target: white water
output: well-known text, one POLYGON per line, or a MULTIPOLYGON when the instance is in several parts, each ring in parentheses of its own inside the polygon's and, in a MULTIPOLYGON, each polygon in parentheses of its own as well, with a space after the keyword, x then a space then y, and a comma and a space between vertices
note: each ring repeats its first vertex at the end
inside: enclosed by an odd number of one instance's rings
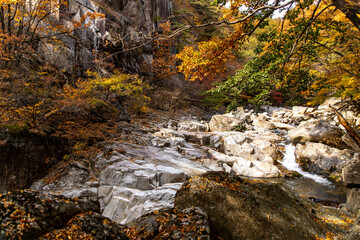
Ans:
POLYGON ((296 163, 295 156, 295 146, 294 146, 290 143, 288 144, 286 144, 285 149, 284 157, 283 158, 282 165, 286 167, 288 170, 295 171, 301 174, 306 178, 309 178, 313 180, 318 183, 325 185, 331 185, 331 182, 325 178, 321 176, 302 171, 302 170, 297 162, 296 163))

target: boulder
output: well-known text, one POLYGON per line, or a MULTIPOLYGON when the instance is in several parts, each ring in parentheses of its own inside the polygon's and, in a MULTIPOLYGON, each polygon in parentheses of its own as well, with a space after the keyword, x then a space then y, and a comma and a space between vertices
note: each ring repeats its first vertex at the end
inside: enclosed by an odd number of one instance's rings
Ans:
POLYGON ((359 213, 360 207, 360 189, 358 188, 353 188, 348 191, 346 203, 346 209, 350 212, 354 213, 355 214, 359 217, 360 215, 360 211, 359 213))
POLYGON ((232 169, 237 175, 242 176, 260 178, 273 178, 280 177, 280 172, 278 168, 273 164, 267 163, 269 162, 253 161, 248 161, 244 159, 238 158, 236 162, 233 163, 232 169))
MULTIPOLYGON (((0 239, 36 239, 54 229, 60 228, 62 227, 78 214, 91 211, 94 212, 100 211, 98 205, 82 199, 76 199, 78 200, 42 195, 35 191, 25 190, 20 190, 12 193, 1 195, 0 200, 0 239)), ((101 225, 101 221, 96 224, 101 225)), ((98 233, 104 235, 107 233, 98 233)))
POLYGON ((360 239, 360 221, 359 217, 356 221, 356 222, 352 228, 351 228, 349 232, 346 236, 345 239, 348 240, 356 240, 360 239))
POLYGON ((325 122, 319 121, 308 121, 291 130, 289 130, 289 136, 293 143, 303 143, 303 144, 307 142, 326 142, 332 139, 337 139, 342 137, 343 133, 340 128, 334 125, 323 123, 325 122))
POLYGON ((355 153, 347 149, 341 150, 330 147, 324 144, 320 143, 307 142, 305 145, 297 144, 295 150, 295 155, 296 161, 300 163, 301 167, 306 171, 307 171, 322 175, 329 176, 334 173, 340 173, 342 168, 342 164, 352 159, 355 153))
POLYGON ((217 131, 230 131, 235 127, 242 123, 242 120, 237 119, 231 115, 214 115, 211 119, 209 123, 209 127, 212 132, 217 131))
POLYGON ((176 191, 181 187, 182 183, 175 183, 171 184, 166 184, 163 186, 152 190, 142 191, 136 189, 120 187, 114 187, 109 191, 109 186, 100 187, 99 192, 99 201, 104 208, 103 211, 103 215, 118 223, 124 224, 128 223, 141 216, 154 211, 166 208, 172 208, 176 191))
POLYGON ((195 207, 184 209, 181 211, 175 208, 156 211, 148 214, 140 218, 129 224, 133 229, 137 230, 134 239, 195 239, 210 240, 210 228, 207 213, 202 209, 195 207))
POLYGON ((324 237, 324 232, 320 224, 321 220, 317 218, 312 203, 300 198, 288 189, 285 189, 278 184, 260 181, 247 180, 231 176, 224 172, 211 172, 201 176, 195 177, 185 183, 177 193, 175 199, 175 207, 182 209, 194 206, 204 209, 208 213, 211 231, 214 236, 218 236, 222 239, 257 239, 300 239, 320 237, 324 237))
POLYGON ((350 187, 360 187, 360 158, 359 154, 356 154, 351 160, 345 163, 344 164, 342 170, 342 175, 343 181, 345 186, 350 187))
POLYGON ((256 131, 262 131, 267 130, 276 129, 276 128, 275 124, 266 120, 264 120, 262 119, 258 117, 254 119, 252 123, 256 131))

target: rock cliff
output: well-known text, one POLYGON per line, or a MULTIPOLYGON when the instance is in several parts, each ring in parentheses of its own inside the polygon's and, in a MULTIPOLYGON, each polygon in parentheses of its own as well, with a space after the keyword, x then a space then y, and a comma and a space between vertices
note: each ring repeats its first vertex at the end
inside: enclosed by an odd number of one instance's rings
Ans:
POLYGON ((168 19, 172 14, 172 2, 169 0, 123 0, 119 1, 107 0, 69 0, 68 7, 61 8, 58 19, 64 26, 72 26, 74 21, 80 21, 81 17, 95 12, 104 14, 105 18, 98 18, 94 20, 88 19, 84 22, 90 27, 77 29, 70 35, 64 35, 58 38, 64 43, 62 47, 55 46, 49 43, 43 43, 39 49, 40 52, 46 62, 70 74, 81 75, 83 71, 94 65, 95 55, 102 60, 104 56, 99 56, 99 52, 111 54, 106 56, 107 60, 111 60, 116 63, 116 67, 131 72, 139 72, 142 62, 152 59, 152 47, 149 43, 149 38, 157 28, 159 22, 168 19), (141 49, 136 47, 142 45, 141 49), (124 51, 129 49, 134 49, 130 51, 124 51))

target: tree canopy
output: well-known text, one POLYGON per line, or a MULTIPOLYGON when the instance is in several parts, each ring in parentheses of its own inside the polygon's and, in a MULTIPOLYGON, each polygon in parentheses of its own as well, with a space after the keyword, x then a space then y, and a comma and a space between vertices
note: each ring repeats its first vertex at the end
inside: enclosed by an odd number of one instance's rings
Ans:
POLYGON ((178 57, 182 62, 179 68, 188 80, 203 80, 207 75, 225 71, 225 63, 233 57, 235 52, 242 47, 243 43, 255 34, 258 40, 256 48, 257 56, 252 62, 239 73, 235 77, 212 92, 226 89, 234 94, 229 95, 242 96, 243 100, 236 99, 237 102, 241 102, 245 99, 252 99, 259 94, 254 95, 243 90, 244 81, 253 82, 257 79, 267 91, 261 94, 263 100, 273 98, 274 93, 282 92, 282 98, 289 103, 303 103, 303 100, 310 100, 314 103, 321 101, 328 96, 335 95, 347 97, 356 102, 360 98, 359 83, 359 57, 360 5, 358 1, 352 0, 300 0, 296 1, 240 0, 216 2, 222 11, 219 21, 190 26, 188 25, 182 28, 197 28, 211 25, 216 26, 221 26, 221 34, 214 36, 208 41, 203 41, 185 47, 178 57), (280 12, 283 16, 273 20, 275 11, 280 12), (251 73, 262 76, 260 80, 256 75, 248 75, 251 73))

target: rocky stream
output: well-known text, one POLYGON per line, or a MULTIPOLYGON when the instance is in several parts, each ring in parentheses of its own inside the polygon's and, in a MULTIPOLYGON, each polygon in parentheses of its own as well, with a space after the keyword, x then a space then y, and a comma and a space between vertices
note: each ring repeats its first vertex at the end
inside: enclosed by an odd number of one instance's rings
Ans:
MULTIPOLYGON (((117 130, 122 137, 116 138, 111 142, 97 143, 104 150, 94 159, 73 161, 65 168, 60 165, 44 178, 33 183, 30 190, 23 190, 4 194, 0 203, 1 222, 0 239, 23 238, 62 239, 70 230, 90 239, 287 239, 359 239, 359 225, 355 221, 359 207, 359 151, 336 121, 336 116, 327 106, 340 104, 337 99, 332 99, 317 108, 295 107, 291 109, 266 107, 258 113, 242 108, 232 114, 201 116, 194 112, 176 119, 151 121, 141 124, 123 122, 117 130)), ((344 116, 355 121, 360 121, 352 116, 352 112, 343 112, 344 116)))

